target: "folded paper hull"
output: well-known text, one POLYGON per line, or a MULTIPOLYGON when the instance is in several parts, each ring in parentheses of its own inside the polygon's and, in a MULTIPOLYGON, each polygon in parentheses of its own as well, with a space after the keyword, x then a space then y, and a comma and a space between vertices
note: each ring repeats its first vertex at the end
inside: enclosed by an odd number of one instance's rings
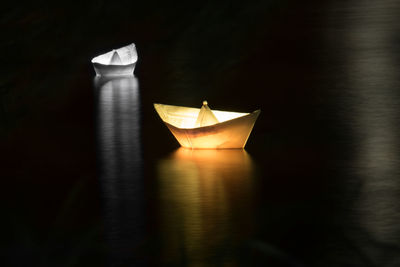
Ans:
MULTIPOLYGON (((173 125, 165 120, 165 115, 161 113, 163 112, 160 104, 156 104, 155 107, 160 116, 164 122, 180 144, 183 147, 194 149, 227 149, 244 148, 255 123, 260 113, 260 109, 251 113, 246 113, 245 115, 209 126, 194 128, 181 128, 173 125)), ((192 110, 192 108, 187 108, 192 110)))
POLYGON ((91 61, 94 67, 95 71, 98 76, 122 76, 133 75, 136 64, 138 57, 135 44, 133 42, 132 44, 113 50, 98 56, 94 57, 91 61))
POLYGON ((133 75, 134 70, 136 65, 136 63, 134 63, 126 65, 106 65, 98 63, 93 63, 94 68, 97 75, 100 76, 122 76, 133 75))

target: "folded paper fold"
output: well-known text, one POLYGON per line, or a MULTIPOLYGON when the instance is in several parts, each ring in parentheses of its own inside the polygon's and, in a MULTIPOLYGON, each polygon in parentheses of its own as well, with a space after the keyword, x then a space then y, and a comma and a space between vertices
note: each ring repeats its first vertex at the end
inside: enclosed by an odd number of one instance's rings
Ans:
POLYGON ((218 123, 218 119, 217 119, 212 111, 208 106, 208 105, 207 101, 203 101, 203 105, 200 110, 195 124, 196 127, 201 127, 206 126, 213 125, 218 123))

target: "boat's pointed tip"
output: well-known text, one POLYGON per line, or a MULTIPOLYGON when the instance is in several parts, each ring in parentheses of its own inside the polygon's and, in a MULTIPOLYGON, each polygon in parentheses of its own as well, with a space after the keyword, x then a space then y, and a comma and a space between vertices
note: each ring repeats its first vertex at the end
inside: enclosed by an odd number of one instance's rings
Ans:
POLYGON ((253 112, 248 115, 250 115, 254 117, 256 118, 254 119, 257 119, 261 112, 261 109, 257 109, 259 110, 256 110, 253 112))

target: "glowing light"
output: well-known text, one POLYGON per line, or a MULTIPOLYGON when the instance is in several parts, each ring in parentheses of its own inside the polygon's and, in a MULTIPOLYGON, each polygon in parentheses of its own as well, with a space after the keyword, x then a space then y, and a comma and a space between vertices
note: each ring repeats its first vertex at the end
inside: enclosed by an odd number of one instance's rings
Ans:
MULTIPOLYGON (((195 150, 180 148, 158 162, 157 167, 157 178, 160 215, 159 220, 161 228, 161 239, 165 242, 162 247, 163 256, 173 263, 181 262, 182 258, 190 259, 191 266, 209 266, 207 260, 214 255, 216 250, 226 246, 232 232, 236 233, 243 231, 243 224, 248 229, 252 229, 254 224, 252 199, 256 189, 254 182, 255 174, 255 167, 250 155, 245 150, 239 149, 217 150, 195 150)), ((225 255, 221 260, 219 265, 229 266, 233 255, 225 255)))
POLYGON ((250 134, 257 118, 260 113, 260 109, 251 113, 244 113, 221 111, 211 110, 205 101, 201 109, 169 105, 158 104, 154 104, 155 109, 161 118, 183 148, 184 147, 194 149, 216 149, 239 148, 244 148, 250 134))
POLYGON ((119 48, 98 56, 92 59, 92 63, 94 67, 96 74, 100 76, 110 76, 133 75, 136 64, 138 58, 135 44, 133 42, 132 44, 119 48))

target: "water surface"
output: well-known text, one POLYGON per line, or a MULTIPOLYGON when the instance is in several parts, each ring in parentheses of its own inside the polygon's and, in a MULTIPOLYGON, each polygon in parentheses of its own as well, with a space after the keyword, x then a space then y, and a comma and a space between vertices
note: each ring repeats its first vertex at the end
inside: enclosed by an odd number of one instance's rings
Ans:
POLYGON ((102 1, 83 3, 80 8, 72 4, 9 7, 1 20, 6 41, 0 45, 5 52, 0 88, 1 100, 2 198, 3 244, 6 266, 360 266, 398 266, 400 262, 400 166, 399 126, 400 80, 400 6, 398 1, 374 1, 352 0, 299 3, 294 1, 230 1, 152 5, 151 1, 140 3, 109 3, 102 1), (203 100, 207 100, 211 108, 239 112, 262 110, 245 150, 197 151, 182 149, 153 109, 153 103, 200 107, 203 100), (139 59, 134 76, 109 79, 95 78, 90 59, 98 54, 132 42, 137 44, 139 59))

